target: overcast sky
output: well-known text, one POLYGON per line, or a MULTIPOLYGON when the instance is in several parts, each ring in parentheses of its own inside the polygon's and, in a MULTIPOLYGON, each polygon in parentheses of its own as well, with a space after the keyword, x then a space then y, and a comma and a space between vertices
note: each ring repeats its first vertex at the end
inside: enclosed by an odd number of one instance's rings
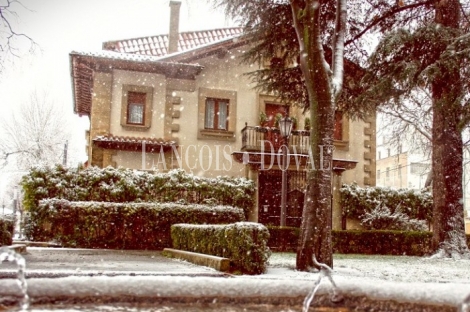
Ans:
MULTIPOLYGON (((169 0, 18 0, 23 6, 15 4, 11 7, 18 13, 18 19, 12 21, 14 29, 31 37, 39 46, 39 50, 34 55, 30 55, 26 46, 19 52, 23 55, 12 64, 7 64, 7 68, 0 74, 0 112, 3 116, 21 103, 28 100, 30 93, 35 90, 42 91, 47 90, 50 99, 60 103, 66 107, 71 115, 73 105, 69 57, 70 51, 95 51, 101 49, 102 42, 111 40, 133 38, 168 33, 169 23, 169 0)), ((227 22, 223 12, 214 10, 205 0, 182 0, 180 16, 180 31, 209 29, 234 25, 227 22)), ((0 4, 4 4, 7 0, 0 0, 0 4)))

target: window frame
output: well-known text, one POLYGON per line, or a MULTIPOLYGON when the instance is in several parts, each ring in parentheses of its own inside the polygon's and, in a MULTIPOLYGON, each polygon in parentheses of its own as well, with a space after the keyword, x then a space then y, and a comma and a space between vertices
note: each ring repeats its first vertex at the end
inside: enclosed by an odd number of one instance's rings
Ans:
POLYGON ((205 106, 204 129, 207 130, 224 131, 228 131, 229 127, 230 109, 230 101, 229 99, 209 97, 206 97, 205 106), (214 127, 209 127, 207 126, 208 106, 208 100, 213 100, 214 102, 213 123, 214 127), (226 117, 225 124, 224 128, 219 128, 220 122, 220 103, 222 103, 223 102, 227 103, 226 104, 226 117))
POLYGON ((129 130, 148 130, 151 126, 152 107, 153 99, 153 88, 148 86, 139 86, 123 84, 122 86, 121 107, 121 126, 129 130), (129 122, 129 93, 141 93, 145 94, 145 99, 142 105, 144 106, 143 113, 142 123, 133 123, 129 122))
POLYGON ((127 125, 138 126, 145 126, 145 108, 146 96, 147 94, 143 92, 139 92, 129 91, 127 93, 127 125), (131 107, 141 107, 141 112, 142 116, 140 118, 140 122, 132 122, 130 121, 131 113, 131 107), (131 103, 131 94, 135 94, 137 98, 140 94, 141 97, 143 94, 143 101, 135 102, 136 103, 131 103))
POLYGON ((219 140, 235 142, 236 140, 237 107, 237 92, 231 90, 213 89, 202 87, 200 87, 198 97, 198 125, 197 140, 219 140), (227 124, 227 129, 218 129, 206 128, 206 98, 211 98, 225 100, 228 102, 228 108, 229 108, 227 124))

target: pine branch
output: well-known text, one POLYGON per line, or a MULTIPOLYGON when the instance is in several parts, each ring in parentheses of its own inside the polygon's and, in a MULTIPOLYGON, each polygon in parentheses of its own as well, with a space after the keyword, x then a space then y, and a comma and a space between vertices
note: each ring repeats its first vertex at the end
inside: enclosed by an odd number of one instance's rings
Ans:
POLYGON ((407 5, 393 7, 393 9, 384 13, 383 15, 379 17, 375 17, 372 22, 368 25, 361 31, 353 37, 353 38, 346 41, 345 45, 348 45, 353 42, 357 40, 363 36, 366 33, 382 22, 398 13, 408 10, 414 9, 418 7, 427 5, 431 4, 435 1, 433 0, 427 0, 423 1, 407 5))

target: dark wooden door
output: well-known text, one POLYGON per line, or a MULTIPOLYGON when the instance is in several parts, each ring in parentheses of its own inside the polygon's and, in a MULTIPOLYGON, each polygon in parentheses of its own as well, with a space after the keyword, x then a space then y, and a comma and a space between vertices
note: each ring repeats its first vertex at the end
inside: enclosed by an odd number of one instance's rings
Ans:
MULTIPOLYGON (((267 170, 265 171, 259 171, 258 184, 259 193, 258 200, 259 213, 258 214, 258 222, 267 225, 272 225, 279 226, 280 222, 282 181, 282 171, 278 170, 267 170)), ((300 225, 304 200, 304 194, 306 175, 305 171, 287 171, 287 185, 286 226, 292 226, 299 227, 300 225)))

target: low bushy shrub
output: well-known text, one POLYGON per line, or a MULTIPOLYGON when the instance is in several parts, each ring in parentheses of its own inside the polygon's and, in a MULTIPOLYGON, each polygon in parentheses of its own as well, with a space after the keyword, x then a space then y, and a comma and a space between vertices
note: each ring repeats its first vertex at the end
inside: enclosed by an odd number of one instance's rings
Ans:
POLYGON ((421 224, 425 223, 430 224, 432 220, 432 193, 427 189, 414 190, 412 189, 394 189, 383 187, 360 187, 356 184, 346 185, 345 183, 340 190, 341 194, 341 206, 345 217, 363 221, 366 228, 373 229, 385 229, 384 225, 389 224, 388 230, 422 230, 421 224))
POLYGON ((172 170, 167 173, 151 173, 121 168, 117 169, 109 167, 103 169, 95 167, 85 168, 65 168, 59 165, 53 168, 47 167, 37 167, 30 170, 28 174, 23 177, 22 184, 24 191, 24 206, 27 211, 32 212, 38 207, 40 199, 57 198, 73 201, 91 201, 124 203, 125 202, 176 202, 190 204, 206 204, 230 206, 242 208, 247 216, 254 205, 254 195, 255 189, 253 181, 242 178, 219 177, 215 178, 205 178, 192 175, 181 169, 172 170))
POLYGON ((11 245, 14 232, 14 219, 13 215, 9 216, 5 215, 4 216, 0 216, 0 246, 9 245, 11 245))
POLYGON ((97 202, 74 202, 58 199, 41 200, 38 208, 30 214, 30 219, 25 230, 27 236, 36 241, 54 241, 68 247, 127 249, 162 249, 171 246, 171 236, 170 231, 171 225, 181 222, 199 224, 210 224, 229 223, 245 221, 242 209, 224 206, 184 205, 172 203, 119 203, 97 202))
POLYGON ((177 249, 222 257, 229 258, 233 264, 235 268, 246 274, 260 274, 265 271, 270 254, 267 244, 269 237, 269 232, 266 227, 258 223, 246 222, 238 222, 233 224, 223 225, 200 225, 178 224, 172 226, 171 232, 173 247, 177 249))
POLYGON ((387 230, 410 231, 426 231, 428 227, 424 220, 412 219, 408 215, 403 213, 399 207, 392 213, 390 209, 386 206, 378 204, 377 207, 370 212, 366 212, 361 218, 361 224, 365 230, 387 230))

